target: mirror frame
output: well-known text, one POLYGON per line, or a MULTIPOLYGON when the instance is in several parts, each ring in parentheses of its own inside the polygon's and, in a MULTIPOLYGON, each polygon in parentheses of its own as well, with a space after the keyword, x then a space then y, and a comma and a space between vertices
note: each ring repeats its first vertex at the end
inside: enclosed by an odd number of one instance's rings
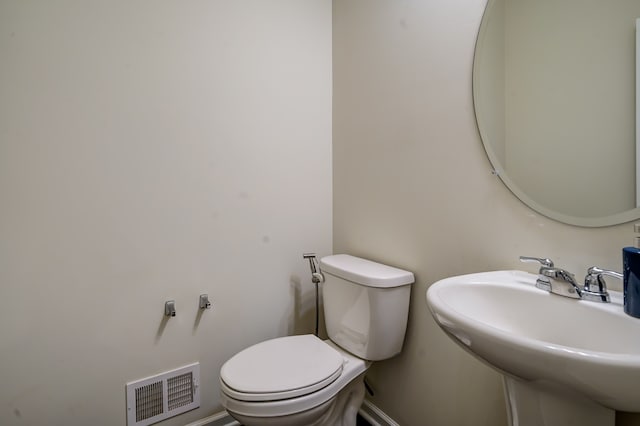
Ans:
POLYGON ((472 75, 472 93, 475 119, 478 132, 486 154, 493 168, 492 173, 500 178, 506 187, 522 202, 530 208, 544 216, 565 224, 583 227, 604 227, 617 225, 636 220, 640 218, 640 206, 620 213, 599 217, 580 217, 564 214, 545 207, 530 197, 504 172, 496 154, 493 149, 487 141, 487 133, 479 119, 477 100, 478 96, 476 92, 478 85, 476 74, 479 47, 484 39, 487 19, 486 18, 497 0, 487 0, 480 25, 478 31, 474 48, 472 75))

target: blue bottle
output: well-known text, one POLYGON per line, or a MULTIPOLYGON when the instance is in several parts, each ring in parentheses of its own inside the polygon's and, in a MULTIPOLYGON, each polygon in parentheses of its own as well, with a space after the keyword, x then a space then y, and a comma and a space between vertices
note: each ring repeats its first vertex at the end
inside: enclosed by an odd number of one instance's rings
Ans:
MULTIPOLYGON (((635 237, 635 247, 627 247, 623 248, 623 280, 624 302, 624 312, 633 317, 640 318, 640 237, 635 237)), ((634 232, 640 233, 640 224, 634 224, 634 232)))

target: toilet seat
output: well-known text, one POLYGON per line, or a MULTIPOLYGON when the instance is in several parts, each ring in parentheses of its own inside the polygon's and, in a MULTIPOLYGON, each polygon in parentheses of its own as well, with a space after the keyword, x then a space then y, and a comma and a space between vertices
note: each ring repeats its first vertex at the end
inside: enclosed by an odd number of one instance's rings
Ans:
POLYGON ((301 396, 278 400, 256 401, 250 401, 233 397, 228 391, 229 386, 224 381, 221 374, 220 380, 221 388, 221 403, 228 412, 252 417, 275 417, 291 415, 313 409, 327 403, 354 379, 365 373, 371 364, 371 362, 361 359, 340 348, 332 342, 327 340, 322 343, 334 350, 340 355, 343 361, 338 378, 321 389, 301 396))
POLYGON ((334 382, 342 373, 344 359, 340 352, 313 335, 301 335, 278 338, 262 342, 241 351, 224 364, 220 374, 222 391, 235 400, 256 402, 263 401, 276 401, 294 398, 315 392, 334 382))

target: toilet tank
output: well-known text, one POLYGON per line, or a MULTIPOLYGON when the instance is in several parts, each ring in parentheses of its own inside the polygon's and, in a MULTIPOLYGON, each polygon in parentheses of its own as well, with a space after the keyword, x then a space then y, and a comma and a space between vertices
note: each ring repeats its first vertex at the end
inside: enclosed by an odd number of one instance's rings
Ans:
POLYGON ((408 316, 411 286, 415 279, 411 272, 345 254, 323 257, 320 262, 320 269, 324 276, 323 294, 325 321, 328 335, 331 340, 344 349, 361 358, 373 361, 390 358, 399 353, 403 345, 408 316))

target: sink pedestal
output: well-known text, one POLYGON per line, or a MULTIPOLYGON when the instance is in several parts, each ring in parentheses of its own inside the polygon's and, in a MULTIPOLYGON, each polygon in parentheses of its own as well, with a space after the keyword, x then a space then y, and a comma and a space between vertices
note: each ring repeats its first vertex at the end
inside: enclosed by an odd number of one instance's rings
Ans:
POLYGON ((526 381, 503 375, 506 402, 510 426, 615 426, 615 411, 604 407, 579 394, 552 384, 538 381, 526 381))

